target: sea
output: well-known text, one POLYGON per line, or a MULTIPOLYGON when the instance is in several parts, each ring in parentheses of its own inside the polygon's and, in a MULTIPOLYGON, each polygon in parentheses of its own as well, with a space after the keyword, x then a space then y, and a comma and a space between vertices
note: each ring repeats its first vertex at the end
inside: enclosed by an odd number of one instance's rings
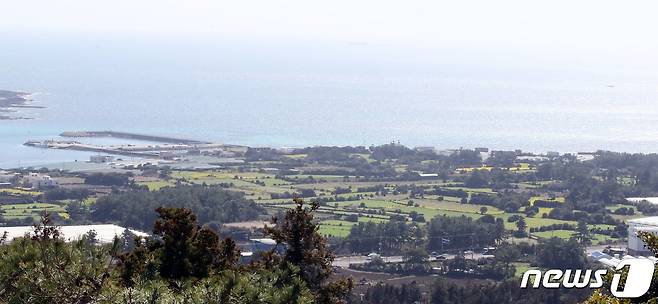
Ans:
POLYGON ((658 152, 658 78, 655 73, 625 69, 622 64, 607 66, 545 63, 538 59, 491 54, 484 51, 460 50, 458 46, 437 47, 431 50, 369 41, 264 40, 240 38, 107 36, 91 35, 12 35, 0 33, 0 89, 33 92, 34 105, 44 106, 39 109, 20 109, 18 114, 31 120, 0 120, 0 169, 88 159, 90 153, 39 149, 23 146, 26 140, 56 139, 62 131, 109 130, 181 137, 252 146, 299 147, 318 145, 372 145, 398 142, 410 146, 433 146, 440 149, 486 147, 493 149, 518 149, 535 152, 568 152, 604 150, 651 153, 658 152))

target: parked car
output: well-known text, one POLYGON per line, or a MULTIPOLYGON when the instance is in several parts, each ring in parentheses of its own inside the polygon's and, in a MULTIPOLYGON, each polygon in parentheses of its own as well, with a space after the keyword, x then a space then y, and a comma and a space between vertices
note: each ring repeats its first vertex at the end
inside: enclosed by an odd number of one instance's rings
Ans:
POLYGON ((381 255, 378 254, 373 252, 373 253, 368 254, 367 256, 368 260, 370 260, 374 258, 381 258, 381 255))

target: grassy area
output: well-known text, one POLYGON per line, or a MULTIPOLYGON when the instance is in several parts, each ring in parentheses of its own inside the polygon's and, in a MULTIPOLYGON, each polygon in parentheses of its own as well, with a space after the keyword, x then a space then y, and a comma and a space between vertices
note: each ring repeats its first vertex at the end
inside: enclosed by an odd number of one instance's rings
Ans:
POLYGON ((478 188, 458 187, 453 187, 447 186, 449 187, 442 187, 446 189, 458 190, 462 190, 469 193, 480 193, 491 194, 495 194, 496 192, 489 188, 478 188))
POLYGON ((339 237, 346 237, 348 236, 350 232, 351 226, 340 226, 328 225, 320 224, 319 227, 319 233, 324 236, 339 237))
POLYGON ((345 221, 337 220, 327 220, 319 223, 319 233, 323 235, 335 237, 346 237, 350 232, 351 227, 357 223, 345 221))
POLYGON ((494 167, 490 166, 484 166, 484 165, 480 167, 466 167, 458 168, 454 171, 457 173, 470 173, 477 170, 490 171, 494 169, 494 167))
POLYGON ((90 197, 88 198, 83 200, 83 202, 86 206, 90 206, 96 202, 98 198, 96 197, 90 197))
MULTIPOLYGON (((442 201, 438 201, 438 196, 429 196, 423 199, 410 199, 414 202, 409 206, 407 195, 389 195, 384 198, 375 196, 371 198, 374 193, 359 193, 353 192, 337 195, 344 198, 363 195, 364 199, 355 201, 330 202, 318 211, 323 214, 336 215, 362 215, 373 209, 382 210, 385 214, 376 215, 374 220, 383 221, 393 214, 407 215, 413 211, 423 215, 427 222, 436 216, 466 216, 474 219, 481 218, 480 209, 484 207, 487 214, 503 219, 507 230, 516 230, 516 223, 506 221, 512 215, 524 216, 527 226, 531 228, 566 223, 576 226, 577 222, 545 218, 540 215, 550 213, 552 208, 540 207, 539 214, 534 217, 527 217, 522 213, 509 214, 492 206, 488 206, 460 203, 461 199, 456 197, 443 197, 442 201)), ((397 185, 411 184, 408 182, 391 183, 373 182, 358 182, 352 175, 345 181, 344 176, 315 174, 311 175, 302 174, 288 177, 301 179, 311 177, 316 180, 324 180, 320 183, 295 184, 275 178, 272 174, 256 172, 244 172, 207 170, 209 171, 178 171, 171 174, 172 178, 181 179, 198 184, 204 183, 209 184, 227 183, 231 185, 230 190, 244 192, 248 198, 254 199, 259 203, 266 204, 276 208, 290 208, 291 199, 271 199, 271 194, 293 193, 303 189, 313 189, 320 196, 334 196, 330 194, 338 187, 345 188, 351 187, 355 192, 360 187, 383 185, 392 191, 397 185)), ((323 234, 341 237, 349 234, 349 228, 355 223, 339 220, 325 220, 320 223, 320 230, 323 234)), ((491 188, 471 188, 435 181, 418 181, 413 183, 417 186, 440 186, 448 189, 465 191, 471 195, 475 193, 496 194, 491 188)), ((538 200, 543 200, 564 203, 564 197, 533 196, 530 200, 530 206, 538 200)), ((514 167, 504 168, 513 171, 525 171, 534 169, 530 164, 522 163, 514 167)), ((151 189, 158 189, 167 185, 165 181, 144 183, 151 189)), ((554 181, 525 183, 523 188, 536 188, 554 181)), ((565 231, 551 232, 561 237, 568 237, 571 232, 565 231)), ((477 169, 491 170, 491 167, 484 166, 480 168, 461 168, 470 172, 477 169)), ((607 229, 612 227, 608 225, 591 225, 590 229, 595 227, 607 229)), ((305 158, 304 154, 286 155, 292 158, 305 158)), ((359 221, 373 220, 371 218, 360 216, 359 221)), ((537 235, 542 237, 544 233, 537 235)))
POLYGON ((140 185, 147 186, 150 191, 156 191, 160 189, 165 187, 174 186, 174 183, 169 181, 160 180, 158 181, 138 182, 137 184, 140 185))
POLYGON ((45 212, 53 213, 57 213, 61 216, 67 218, 68 216, 64 207, 55 204, 37 203, 31 203, 27 204, 12 204, 4 205, 0 206, 0 210, 2 210, 4 218, 11 219, 20 219, 30 217, 38 218, 45 212))
MULTIPOLYGON (((322 180, 328 182, 342 182, 345 178, 346 176, 333 175, 313 174, 303 174, 299 175, 288 175, 285 177, 292 179, 297 179, 312 178, 315 180, 322 180)), ((354 176, 347 176, 348 179, 353 179, 356 177, 354 176)))
MULTIPOLYGON (((519 163, 514 166, 508 167, 503 167, 499 169, 506 170, 513 172, 524 172, 528 171, 533 170, 532 166, 528 163, 519 163)), ((454 171, 457 173, 470 173, 477 170, 490 171, 494 169, 496 167, 483 165, 484 166, 478 167, 468 167, 458 168, 454 171)))
POLYGON ((287 204, 291 203, 292 199, 285 198, 283 199, 274 199, 266 198, 262 198, 260 199, 255 199, 256 203, 265 204, 287 204))
POLYGON ((423 215, 428 221, 437 215, 445 214, 449 216, 459 216, 464 215, 472 217, 481 217, 479 213, 450 210, 445 210, 424 206, 414 207, 416 206, 409 206, 405 203, 382 200, 363 200, 359 201, 339 202, 339 207, 344 208, 353 208, 380 209, 390 213, 403 213, 407 214, 413 211, 423 215))
POLYGON ((636 207, 632 205, 631 205, 615 204, 617 205, 612 205, 604 207, 607 209, 611 212, 613 212, 621 208, 633 209, 635 213, 638 213, 638 211, 636 207))
MULTIPOLYGON (((350 231, 351 227, 357 224, 356 222, 353 222, 341 220, 326 220, 319 223, 319 230, 322 235, 326 235, 334 237, 344 237, 348 236, 350 231)), ((362 217, 364 216, 358 218, 358 222, 374 222, 378 223, 387 221, 386 219, 369 217, 362 217)))
MULTIPOLYGON (((82 199, 82 203, 87 206, 90 206, 94 204, 98 199, 98 197, 89 197, 83 200, 82 199)), ((76 199, 67 199, 65 200, 58 201, 58 203, 61 203, 61 207, 65 207, 72 203, 80 201, 76 199)))
POLYGON ((546 207, 539 207, 539 210, 538 215, 541 216, 544 214, 550 214, 550 213, 553 209, 554 208, 546 207))
POLYGON ((367 160, 369 162, 373 162, 377 160, 372 159, 372 158, 370 154, 365 154, 353 153, 349 155, 352 156, 358 156, 362 158, 367 160))
POLYGON ((534 196, 529 199, 529 203, 532 207, 534 205, 536 201, 540 200, 544 201, 560 203, 564 203, 565 202, 565 198, 563 197, 558 197, 552 198, 540 196, 534 196))
POLYGON ((537 189, 542 187, 548 185, 556 183, 556 181, 548 180, 550 181, 542 181, 528 182, 514 183, 514 185, 516 185, 521 189, 537 189))
POLYGON ((299 159, 306 158, 307 156, 307 154, 288 154, 283 156, 285 157, 293 159, 299 159))
POLYGON ((508 170, 513 171, 528 171, 532 170, 532 166, 528 163, 520 163, 515 166, 507 168, 508 170))
MULTIPOLYGON (((547 238, 556 237, 564 239, 567 239, 571 237, 575 234, 575 231, 565 230, 555 230, 551 231, 537 232, 532 234, 539 238, 547 238)), ((593 234, 592 244, 597 245, 614 239, 609 236, 600 234, 593 234)))
POLYGON ((554 230, 552 231, 546 231, 533 233, 536 237, 543 238, 549 238, 556 237, 560 238, 567 239, 571 237, 575 234, 575 232, 570 230, 554 230))
POLYGON ((13 195, 25 195, 38 196, 43 194, 43 192, 37 191, 21 188, 10 188, 8 189, 0 189, 0 193, 8 194, 13 195))
POLYGON ((530 263, 522 262, 515 262, 510 264, 513 266, 514 266, 516 271, 515 274, 516 277, 521 278, 525 272, 531 269, 535 269, 537 267, 532 267, 531 268, 530 263))
MULTIPOLYGON (((552 208, 540 207, 539 214, 534 217, 527 217, 522 213, 507 213, 493 206, 460 203, 461 198, 443 196, 443 200, 439 201, 439 195, 430 195, 421 199, 410 199, 407 194, 377 196, 372 192, 356 192, 359 187, 385 186, 390 192, 401 185, 413 185, 417 187, 433 187, 438 186, 448 189, 465 191, 470 195, 475 193, 496 194, 491 188, 472 188, 464 187, 454 181, 415 181, 381 182, 375 181, 361 182, 353 176, 325 175, 321 174, 307 175, 296 175, 288 177, 304 179, 312 176, 316 183, 299 184, 276 178, 275 174, 259 172, 240 172, 231 169, 192 171, 187 170, 171 172, 172 180, 159 180, 138 182, 153 191, 169 186, 174 186, 176 179, 195 184, 226 184, 229 190, 243 192, 247 198, 253 199, 260 204, 268 205, 268 209, 289 208, 293 206, 290 199, 271 199, 272 194, 294 193, 304 189, 313 189, 319 197, 335 197, 332 193, 338 188, 351 188, 353 192, 336 195, 341 198, 363 197, 362 199, 338 202, 329 202, 317 211, 324 216, 359 215, 359 222, 370 221, 386 221, 391 215, 400 214, 406 216, 413 212, 423 215, 426 222, 437 216, 466 216, 476 220, 482 216, 481 209, 486 208, 485 214, 503 219, 507 230, 516 230, 516 223, 507 221, 510 216, 517 215, 524 217, 529 228, 567 223, 575 226, 577 222, 544 218, 540 215, 550 213, 552 208), (372 214, 373 210, 379 210, 377 214, 372 214)), ((319 223, 321 234, 341 237, 346 236, 355 223, 339 220, 324 220, 319 223)), ((5 211, 7 216, 29 216, 46 210, 56 212, 66 212, 59 204, 39 207, 18 207, 5 211)), ((535 196, 529 200, 532 206, 538 199, 563 203, 564 197, 553 197, 535 196)), ((514 171, 533 170, 532 166, 526 163, 521 163, 514 167, 503 168, 514 171)), ((553 181, 527 183, 522 186, 527 189, 554 182, 553 181)), ((7 189, 13 193, 37 195, 41 192, 11 189, 7 189)), ((311 169, 317 170, 328 169, 325 165, 312 165, 311 169)), ((304 154, 286 155, 291 158, 305 158, 304 154)), ((471 171, 477 169, 491 170, 489 166, 478 168, 464 168, 471 171)), ((568 237, 568 231, 556 232, 561 237, 568 237)), ((405 166, 397 164, 396 170, 406 170, 405 166)), ((607 207, 612 211, 622 207, 619 205, 607 207)), ((589 227, 612 228, 608 224, 589 227)), ((93 204, 95 199, 89 199, 85 204, 93 204)), ((369 155, 357 155, 366 158, 370 160, 369 155)), ((13 205, 6 205, 4 210, 13 205)))
POLYGON ((513 215, 517 215, 525 217, 526 224, 527 224, 528 228, 533 228, 555 224, 562 224, 567 223, 575 226, 578 222, 546 218, 541 218, 540 216, 530 217, 526 217, 521 213, 506 213, 500 216, 496 216, 505 219, 505 228, 511 230, 516 229, 516 223, 507 221, 508 218, 513 215))
POLYGON ((445 196, 443 201, 433 200, 414 200, 414 202, 417 202, 420 206, 424 207, 437 209, 449 211, 464 212, 473 213, 480 213, 480 210, 482 207, 487 208, 487 212, 485 214, 497 215, 505 213, 504 211, 492 206, 479 205, 475 204, 462 204, 455 201, 449 200, 445 200, 445 196))
MULTIPOLYGON (((189 180, 217 180, 215 179, 224 180, 245 180, 274 179, 274 175, 265 173, 255 172, 242 172, 220 171, 215 171, 208 170, 204 171, 175 171, 171 173, 171 178, 181 179, 183 178, 189 180)), ((286 183, 285 181, 281 181, 282 183, 286 183)))
MULTIPOLYGON (((269 199, 272 193, 281 194, 287 191, 291 193, 296 191, 291 187, 289 182, 280 179, 276 179, 275 175, 257 172, 239 172, 217 171, 177 171, 172 173, 171 177, 175 179, 183 179, 194 184, 205 184, 209 185, 224 184, 232 185, 229 190, 244 192, 248 198, 255 199, 269 199)), ((153 184, 154 189, 162 184, 153 184)))

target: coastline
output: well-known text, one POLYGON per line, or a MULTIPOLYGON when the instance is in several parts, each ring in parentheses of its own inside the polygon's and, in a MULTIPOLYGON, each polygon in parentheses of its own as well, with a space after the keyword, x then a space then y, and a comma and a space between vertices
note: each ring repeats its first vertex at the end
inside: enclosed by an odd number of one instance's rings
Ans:
POLYGON ((19 120, 34 119, 29 117, 24 117, 9 115, 9 114, 17 112, 13 109, 22 108, 46 108, 42 106, 31 105, 29 104, 32 100, 32 94, 27 92, 4 90, 0 90, 0 120, 19 120))

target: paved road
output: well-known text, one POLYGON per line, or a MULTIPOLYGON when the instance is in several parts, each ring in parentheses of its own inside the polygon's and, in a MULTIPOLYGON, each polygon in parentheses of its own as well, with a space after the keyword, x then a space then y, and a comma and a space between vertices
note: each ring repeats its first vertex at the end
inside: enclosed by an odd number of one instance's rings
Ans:
MULTIPOLYGON (((370 261, 367 256, 342 256, 334 258, 332 265, 337 267, 346 268, 351 264, 364 264, 370 261)), ((382 256, 382 259, 386 262, 402 262, 403 260, 402 256, 382 256)))
MULTIPOLYGON (((332 264, 334 267, 348 268, 350 264, 364 264, 370 261, 367 256, 337 256, 332 264)), ((385 262, 389 262, 396 263, 403 262, 403 256, 382 256, 382 258, 385 262)), ((585 249, 585 253, 588 255, 595 251, 601 251, 607 247, 607 245, 597 245, 595 246, 590 246, 585 249)), ((472 254, 467 254, 465 257, 468 259, 479 259, 485 256, 480 253, 474 253, 472 254)), ((456 256, 452 254, 447 254, 445 259, 454 259, 456 256)), ((436 259, 430 256, 430 261, 435 261, 436 259)))
POLYGON ((603 251, 609 245, 598 245, 594 246, 589 246, 585 248, 585 254, 588 255, 595 251, 603 251))
MULTIPOLYGON (((370 261, 367 256, 340 256, 335 258, 332 264, 334 267, 348 268, 350 264, 364 264, 370 261)), ((403 262, 403 256, 382 256, 382 258, 385 262, 398 263, 403 262)), ((479 253, 474 253, 465 255, 465 259, 479 259, 485 256, 479 253)), ((447 259, 455 259, 456 255, 449 254, 445 255, 447 259)), ((430 257, 429 261, 433 261, 437 260, 433 257, 430 257)))

